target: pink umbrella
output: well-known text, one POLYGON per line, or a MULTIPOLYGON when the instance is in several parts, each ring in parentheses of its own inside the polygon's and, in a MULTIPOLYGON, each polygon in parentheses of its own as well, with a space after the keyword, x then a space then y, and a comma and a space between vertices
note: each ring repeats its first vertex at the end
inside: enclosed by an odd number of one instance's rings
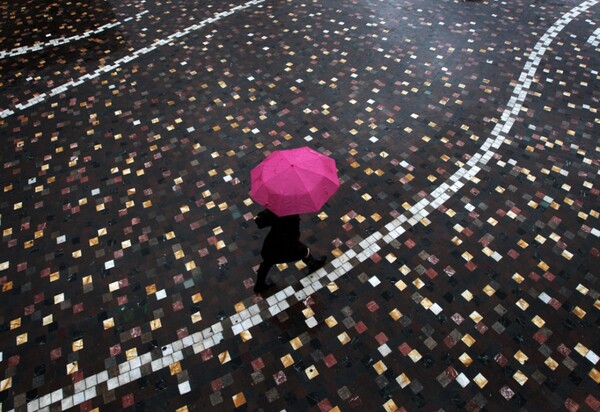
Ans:
POLYGON ((308 147, 273 152, 263 161, 251 171, 251 196, 254 200, 279 216, 318 212, 329 198, 334 194, 340 185, 334 160, 308 147))

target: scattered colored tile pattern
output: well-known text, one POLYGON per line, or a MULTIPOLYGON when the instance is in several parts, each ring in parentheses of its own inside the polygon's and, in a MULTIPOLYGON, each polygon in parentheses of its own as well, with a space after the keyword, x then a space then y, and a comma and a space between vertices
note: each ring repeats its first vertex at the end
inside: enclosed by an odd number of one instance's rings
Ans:
POLYGON ((557 3, 518 1, 266 1, 37 1, 4 3, 0 10, 0 125, 1 149, 0 248, 0 411, 117 410, 383 410, 544 410, 595 411, 600 409, 599 262, 598 160, 600 3, 596 0, 557 3), (319 214, 302 217, 303 241, 330 259, 326 267, 308 276, 302 262, 279 265, 269 275, 278 285, 263 296, 252 293, 263 233, 251 222, 260 209, 249 197, 249 171, 272 151, 308 145, 336 160, 342 186, 319 214))

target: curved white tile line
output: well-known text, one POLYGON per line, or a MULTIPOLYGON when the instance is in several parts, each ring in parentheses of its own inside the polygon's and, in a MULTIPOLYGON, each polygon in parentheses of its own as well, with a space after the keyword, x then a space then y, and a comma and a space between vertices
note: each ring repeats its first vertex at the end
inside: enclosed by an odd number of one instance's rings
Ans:
POLYGON ((589 38, 587 42, 588 43, 592 46, 594 47, 598 47, 600 44, 600 28, 597 28, 589 38))
MULTIPOLYGON (((333 281, 353 269, 352 260, 364 261, 381 248, 377 243, 381 240, 388 243, 400 236, 408 229, 443 204, 481 170, 480 165, 486 165, 495 152, 502 144, 506 135, 511 129, 514 123, 514 117, 519 113, 542 57, 552 42, 565 27, 581 14, 597 4, 600 0, 587 0, 573 8, 553 24, 538 41, 527 61, 499 122, 476 154, 468 161, 466 166, 455 173, 445 182, 428 195, 435 200, 423 199, 385 226, 386 235, 379 231, 374 233, 353 248, 331 262, 328 267, 333 266, 334 270, 328 273, 324 268, 302 279, 303 289, 296 291, 290 286, 267 298, 268 308, 265 318, 273 317, 285 310, 297 300, 303 300, 324 286, 319 281, 327 277, 328 281, 333 281), (287 301, 293 297, 293 302, 287 301)), ((150 364, 153 373, 183 359, 183 349, 191 346, 196 354, 221 342, 224 337, 224 322, 217 322, 210 327, 162 347, 163 357, 153 360, 150 352, 118 365, 120 374, 109 380, 107 370, 91 376, 74 385, 74 395, 65 397, 62 389, 43 396, 28 403, 28 411, 42 410, 48 410, 51 404, 61 402, 62 410, 70 408, 97 396, 97 385, 106 382, 109 391, 141 378, 141 365, 150 364)), ((228 318, 233 325, 232 332, 237 335, 264 321, 259 306, 256 304, 228 318)), ((179 384, 180 394, 192 391, 189 382, 179 384)), ((435 304, 429 308, 435 313, 441 312, 442 308, 435 304)), ((594 363, 598 361, 597 356, 589 360, 594 363)))
POLYGON ((0 59, 8 57, 12 57, 42 50, 49 47, 54 47, 70 43, 71 42, 78 41, 103 32, 110 29, 121 25, 125 22, 135 19, 139 19, 143 15, 148 13, 148 11, 143 11, 131 17, 129 17, 119 22, 108 23, 94 30, 85 32, 79 35, 75 35, 70 37, 64 37, 51 39, 44 42, 35 43, 35 45, 18 47, 10 50, 0 51, 0 59))
POLYGON ((5 109, 0 112, 0 118, 7 118, 16 113, 45 101, 48 98, 65 92, 70 89, 118 68, 123 65, 155 50, 160 47, 200 29, 231 15, 248 8, 259 5, 266 0, 252 0, 223 12, 217 13, 211 17, 189 26, 151 44, 117 60, 113 63, 109 65, 99 67, 93 72, 81 76, 75 79, 53 88, 50 91, 42 93, 35 97, 29 99, 25 102, 16 104, 14 109, 5 109))

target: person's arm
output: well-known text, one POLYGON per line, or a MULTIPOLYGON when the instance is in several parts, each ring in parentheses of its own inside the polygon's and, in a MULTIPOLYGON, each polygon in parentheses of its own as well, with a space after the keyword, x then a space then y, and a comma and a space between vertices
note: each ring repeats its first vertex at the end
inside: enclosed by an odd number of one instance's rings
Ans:
POLYGON ((268 227, 272 225, 276 216, 274 213, 267 209, 266 209, 258 213, 255 217, 255 222, 259 228, 263 228, 268 227))

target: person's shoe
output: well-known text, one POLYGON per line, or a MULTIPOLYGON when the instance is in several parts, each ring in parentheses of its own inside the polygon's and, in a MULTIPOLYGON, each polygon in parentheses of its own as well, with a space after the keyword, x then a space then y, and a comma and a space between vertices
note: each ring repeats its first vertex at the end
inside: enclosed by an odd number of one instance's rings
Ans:
POLYGON ((303 261, 307 264, 309 270, 309 274, 314 272, 324 266, 327 259, 327 257, 323 256, 317 259, 313 258, 312 255, 308 258, 303 261))
POLYGON ((254 289, 253 289, 255 293, 260 293, 265 291, 269 289, 275 285, 274 283, 269 281, 265 281, 264 283, 260 284, 257 283, 254 287, 254 289))

